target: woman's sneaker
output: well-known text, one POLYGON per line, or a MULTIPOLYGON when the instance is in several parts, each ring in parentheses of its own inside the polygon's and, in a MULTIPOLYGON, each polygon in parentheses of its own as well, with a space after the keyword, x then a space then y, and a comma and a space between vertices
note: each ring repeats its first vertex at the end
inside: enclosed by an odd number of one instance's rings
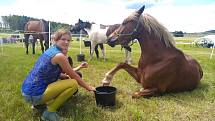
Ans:
POLYGON ((32 109, 42 113, 43 112, 47 109, 47 105, 43 104, 44 105, 32 105, 31 108, 32 109))
POLYGON ((50 112, 46 110, 47 111, 44 111, 42 115, 42 119, 46 121, 46 120, 49 121, 59 121, 60 120, 60 116, 55 112, 50 112))

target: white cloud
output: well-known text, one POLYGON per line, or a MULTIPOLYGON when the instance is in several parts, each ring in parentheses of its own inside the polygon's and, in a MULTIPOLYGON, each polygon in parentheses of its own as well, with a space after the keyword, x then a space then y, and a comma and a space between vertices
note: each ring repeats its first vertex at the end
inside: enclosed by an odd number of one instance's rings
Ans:
MULTIPOLYGON (((79 17, 84 20, 93 21, 97 23, 108 24, 121 23, 130 13, 135 11, 130 9, 126 9, 126 5, 131 4, 137 2, 141 3, 143 0, 111 0, 102 2, 97 0, 92 0, 94 1, 88 0, 16 0, 12 5, 8 6, 4 6, 0 7, 0 12, 1 16, 4 15, 23 15, 38 18, 43 18, 47 20, 72 24, 76 23, 79 17)), ((211 29, 215 29, 215 23, 214 25, 215 15, 215 4, 204 6, 173 6, 173 0, 145 0, 154 4, 155 5, 145 10, 145 11, 153 16, 171 31, 180 30, 187 32, 197 32, 206 31, 211 29)))
POLYGON ((181 6, 173 5, 173 1, 171 0, 166 0, 161 3, 160 3, 153 7, 146 10, 149 13, 159 20, 162 24, 170 30, 168 31, 177 31, 181 30, 185 32, 201 32, 213 29, 215 29, 215 23, 214 25, 215 15, 215 4, 205 5, 199 5, 185 6, 181 6))

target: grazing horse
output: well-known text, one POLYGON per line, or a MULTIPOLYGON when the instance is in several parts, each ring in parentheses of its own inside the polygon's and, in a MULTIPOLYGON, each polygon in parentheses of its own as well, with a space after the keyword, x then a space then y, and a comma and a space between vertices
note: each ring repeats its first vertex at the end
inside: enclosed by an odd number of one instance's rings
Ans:
POLYGON ((103 81, 103 85, 109 85, 114 75, 118 70, 123 69, 129 73, 137 82, 141 84, 142 88, 131 96, 134 98, 138 98, 142 96, 144 97, 148 97, 161 94, 168 92, 175 92, 188 91, 192 90, 197 87, 203 75, 202 69, 200 65, 196 60, 185 54, 180 50, 175 47, 175 43, 172 37, 166 28, 162 25, 153 17, 148 14, 141 15, 144 10, 145 6, 143 6, 137 11, 132 14, 126 18, 117 30, 108 37, 108 43, 112 46, 119 44, 124 45, 128 43, 133 39, 137 39, 139 41, 141 52, 141 54, 137 68, 132 66, 125 63, 120 63, 115 67, 108 72, 107 72, 103 81))
POLYGON ((45 45, 45 49, 46 51, 49 47, 49 28, 48 24, 45 20, 41 19, 43 20, 32 20, 27 22, 24 29, 25 33, 24 35, 25 39, 24 39, 26 50, 26 54, 28 54, 29 37, 31 35, 33 36, 32 47, 32 53, 35 54, 35 44, 38 38, 40 41, 40 43, 42 52, 44 52, 44 47, 45 45), (43 47, 43 40, 45 41, 43 47))
MULTIPOLYGON (((104 59, 106 58, 104 49, 103 44, 106 43, 107 43, 107 36, 108 36, 118 28, 120 24, 116 24, 108 26, 108 29, 99 29, 101 28, 98 24, 97 26, 94 22, 93 24, 89 22, 83 22, 83 21, 79 19, 78 23, 75 24, 75 26, 71 27, 71 32, 83 30, 87 31, 87 32, 89 36, 89 40, 91 41, 90 54, 90 59, 94 58, 93 57, 93 53, 95 49, 95 51, 98 59, 99 56, 97 55, 99 54, 97 48, 98 50, 98 45, 99 45, 102 51, 104 59)), ((130 46, 126 45, 125 45, 121 47, 124 47, 125 49, 126 58, 125 62, 130 64, 131 62, 131 50, 130 46)), ((103 27, 105 27, 104 24, 103 27)))

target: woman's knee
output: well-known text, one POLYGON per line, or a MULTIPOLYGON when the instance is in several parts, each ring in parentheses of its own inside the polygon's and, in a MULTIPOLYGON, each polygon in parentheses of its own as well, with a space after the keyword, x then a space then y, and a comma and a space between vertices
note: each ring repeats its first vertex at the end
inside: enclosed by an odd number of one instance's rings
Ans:
POLYGON ((67 81, 71 81, 70 86, 70 92, 71 90, 70 94, 71 92, 74 96, 78 91, 78 84, 76 80, 69 80, 67 81))
POLYGON ((68 80, 69 84, 68 84, 70 88, 78 89, 78 84, 76 80, 70 79, 68 80))

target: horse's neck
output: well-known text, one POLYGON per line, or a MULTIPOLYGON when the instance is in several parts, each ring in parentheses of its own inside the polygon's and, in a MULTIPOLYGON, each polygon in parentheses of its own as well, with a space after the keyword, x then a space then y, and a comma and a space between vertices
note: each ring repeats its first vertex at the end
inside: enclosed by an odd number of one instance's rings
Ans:
POLYGON ((88 34, 89 35, 92 33, 93 29, 93 23, 90 28, 84 28, 84 29, 88 34))
POLYGON ((45 28, 43 20, 40 20, 40 26, 42 30, 42 32, 45 32, 45 28))
POLYGON ((144 57, 146 58, 150 57, 149 58, 153 56, 154 57, 160 57, 161 54, 165 52, 166 52, 167 48, 164 43, 163 44, 160 40, 156 40, 156 38, 154 37, 140 37, 138 40, 141 48, 141 52, 144 57))
POLYGON ((89 36, 91 32, 91 29, 87 28, 84 28, 84 29, 87 33, 89 36))
POLYGON ((92 23, 91 30, 95 30, 96 31, 100 30, 100 26, 97 24, 93 24, 92 23))

